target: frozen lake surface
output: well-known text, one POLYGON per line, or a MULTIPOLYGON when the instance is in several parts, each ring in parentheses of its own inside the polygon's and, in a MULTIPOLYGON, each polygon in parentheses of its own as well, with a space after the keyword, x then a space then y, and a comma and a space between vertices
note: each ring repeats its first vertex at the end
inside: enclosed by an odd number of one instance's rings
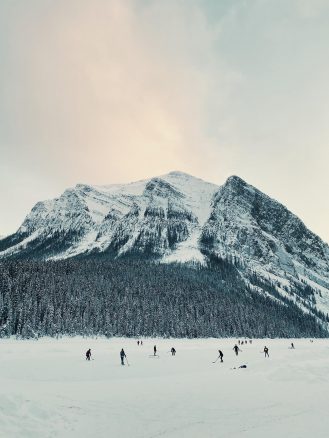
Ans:
POLYGON ((158 437, 179 438, 275 438, 281 437, 298 438, 327 438, 329 434, 328 402, 329 398, 329 340, 294 340, 295 350, 289 349, 291 340, 254 340, 252 345, 241 346, 242 351, 237 358, 232 350, 236 339, 180 340, 144 340, 144 345, 138 347, 134 339, 66 338, 57 340, 46 338, 35 341, 0 340, 0 438, 24 438, 69 437, 154 438, 158 437), (130 366, 121 366, 119 355, 122 346, 126 352, 130 366), (219 348, 224 352, 224 363, 212 363, 217 357, 219 348), (91 347, 94 360, 85 361, 85 351, 91 347), (270 359, 265 359, 262 352, 265 344, 269 347, 270 359), (153 358, 153 344, 157 345, 159 357, 153 358), (169 351, 173 345, 178 352, 173 358, 169 351), (232 369, 246 363, 247 369, 232 369))

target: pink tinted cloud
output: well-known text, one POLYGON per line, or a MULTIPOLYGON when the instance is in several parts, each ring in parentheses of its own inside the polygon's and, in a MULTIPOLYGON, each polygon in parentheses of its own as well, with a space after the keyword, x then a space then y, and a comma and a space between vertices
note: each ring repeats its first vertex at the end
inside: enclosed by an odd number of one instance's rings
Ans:
MULTIPOLYGON (((24 70, 24 79, 19 88, 19 100, 13 110, 17 119, 24 121, 22 127, 26 145, 31 144, 39 172, 43 163, 51 163, 44 167, 48 176, 68 178, 68 170, 72 181, 80 180, 104 184, 116 179, 132 179, 179 168, 200 174, 200 167, 205 170, 209 165, 209 149, 213 141, 204 134, 207 122, 210 91, 216 81, 230 83, 230 78, 220 62, 213 56, 215 31, 209 27, 199 9, 191 6, 187 9, 177 2, 153 2, 142 8, 142 2, 114 0, 52 2, 34 14, 28 11, 20 16, 15 29, 14 51, 25 55, 18 58, 16 67, 24 70), (199 151, 201 144, 208 152, 200 159, 199 151)), ((228 89, 219 86, 216 91, 219 106, 228 89)), ((22 153, 28 160, 29 146, 22 153)))

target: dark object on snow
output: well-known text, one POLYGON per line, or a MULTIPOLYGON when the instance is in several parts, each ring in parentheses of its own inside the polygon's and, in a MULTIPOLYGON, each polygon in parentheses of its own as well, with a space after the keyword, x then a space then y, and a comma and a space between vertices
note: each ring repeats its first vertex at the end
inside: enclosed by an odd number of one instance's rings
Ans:
POLYGON ((124 353, 123 347, 121 351, 120 350, 121 365, 124 365, 124 359, 126 356, 125 351, 124 353))
POLYGON ((294 345, 295 344, 291 343, 291 349, 295 349, 294 345))
POLYGON ((231 368, 231 371, 233 369, 234 370, 239 369, 243 369, 247 368, 247 365, 242 365, 237 368, 235 367, 231 368))
POLYGON ((172 356, 175 356, 176 352, 175 348, 173 347, 172 346, 171 351, 172 356))
POLYGON ((219 354, 220 361, 223 362, 223 356, 224 356, 222 351, 220 350, 218 350, 219 354))
POLYGON ((269 357, 269 352, 268 354, 269 349, 265 346, 263 352, 264 350, 265 358, 268 357, 269 357))
POLYGON ((154 345, 154 356, 156 356, 157 350, 156 345, 154 345))
POLYGON ((86 360, 90 360, 91 358, 91 349, 89 348, 86 353, 86 360))

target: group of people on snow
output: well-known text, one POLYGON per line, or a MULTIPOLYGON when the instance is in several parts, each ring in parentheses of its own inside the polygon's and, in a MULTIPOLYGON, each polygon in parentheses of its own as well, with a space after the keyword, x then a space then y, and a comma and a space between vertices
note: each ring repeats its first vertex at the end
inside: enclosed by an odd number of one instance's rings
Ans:
MULTIPOLYGON (((233 348, 233 352, 234 351, 236 356, 238 356, 239 352, 242 352, 238 345, 238 344, 242 345, 241 344, 239 340, 237 345, 236 343, 233 348)), ((219 359, 220 359, 220 362, 223 362, 224 353, 220 350, 218 350, 219 355, 215 362, 219 359)), ((265 346, 263 350, 264 354, 265 354, 265 358, 268 357, 269 359, 269 350, 267 346, 265 346)), ((292 347, 290 348, 294 348, 292 342, 292 347)), ((251 339, 250 342, 251 343, 252 343, 251 339)), ((240 366, 239 368, 241 368, 240 366)))
MULTIPOLYGON (((123 348, 122 348, 120 352, 121 365, 125 365, 125 358, 127 362, 127 357, 125 352, 123 348)), ((90 361, 91 359, 91 349, 89 348, 86 352, 86 360, 90 361)), ((173 357, 174 356, 176 355, 176 350, 173 346, 170 351, 173 357)), ((157 348, 155 344, 153 350, 154 356, 158 355, 157 354, 157 348)), ((139 345, 142 345, 142 341, 137 341, 138 346, 139 345)))
MULTIPOLYGON (((241 341, 242 340, 238 340, 238 344, 241 345, 247 344, 249 342, 247 340, 241 341)), ((252 344, 252 340, 250 338, 249 343, 252 344)))
MULTIPOLYGON (((120 352, 121 365, 125 365, 125 358, 127 362, 127 357, 125 352, 123 348, 122 348, 120 352)), ((237 342, 239 343, 234 345, 233 350, 234 351, 236 356, 238 356, 240 351, 241 353, 242 351, 237 344, 242 345, 244 342, 239 341, 237 342)), ((224 355, 223 352, 219 349, 218 351, 219 355, 215 362, 212 363, 216 363, 219 358, 222 363, 224 355)), ((264 346, 264 348, 262 352, 264 353, 265 358, 269 358, 269 350, 267 346, 264 346)), ((86 353, 86 360, 90 361, 92 357, 91 354, 91 349, 89 348, 86 353)), ((173 346, 170 351, 172 356, 176 356, 176 350, 173 346)), ((157 356, 157 349, 156 345, 154 345, 153 350, 153 356, 157 356)), ((142 341, 137 340, 137 345, 143 345, 143 341, 142 341)), ((295 349, 294 343, 291 343, 291 349, 295 349)), ((251 345, 252 341, 252 340, 248 341, 251 345)), ((238 368, 242 368, 247 366, 242 366, 238 368)), ((244 343, 247 344, 247 341, 244 343)))

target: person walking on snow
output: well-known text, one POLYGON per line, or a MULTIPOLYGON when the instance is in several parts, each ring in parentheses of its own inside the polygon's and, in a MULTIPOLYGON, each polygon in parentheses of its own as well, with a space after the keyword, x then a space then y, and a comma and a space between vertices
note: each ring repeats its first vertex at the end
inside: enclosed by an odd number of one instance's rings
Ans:
POLYGON ((89 348, 86 353, 86 360, 90 360, 91 358, 91 349, 89 348))
POLYGON ((123 348, 122 349, 120 352, 121 364, 121 365, 125 365, 124 363, 124 359, 126 356, 126 355, 123 348))
POLYGON ((264 350, 265 358, 268 357, 269 357, 269 355, 268 351, 269 351, 267 347, 265 345, 263 352, 264 350))
POLYGON ((172 347, 171 350, 172 356, 175 356, 176 352, 176 351, 174 347, 172 347))
POLYGON ((155 344, 154 346, 154 355, 155 357, 157 353, 157 349, 155 344))
POLYGON ((238 356, 239 350, 241 353, 241 351, 238 346, 239 345, 235 345, 233 348, 233 349, 235 352, 236 356, 238 356))
POLYGON ((223 356, 224 356, 222 351, 220 350, 218 350, 219 354, 220 362, 223 362, 223 356))

